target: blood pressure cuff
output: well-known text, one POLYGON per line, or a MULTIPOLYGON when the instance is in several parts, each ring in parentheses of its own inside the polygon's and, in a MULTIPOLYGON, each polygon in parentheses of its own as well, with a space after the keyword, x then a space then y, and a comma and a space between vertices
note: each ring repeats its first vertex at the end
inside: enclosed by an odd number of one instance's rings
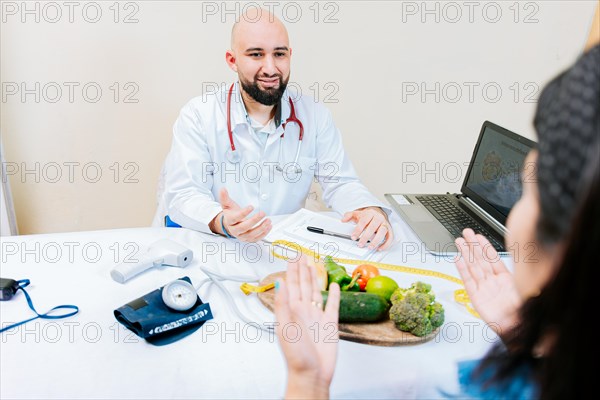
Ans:
MULTIPOLYGON (((114 311, 115 318, 127 328, 150 343, 156 345, 165 345, 177 341, 199 329, 206 321, 213 318, 209 303, 203 303, 199 296, 195 304, 191 309, 184 311, 177 311, 170 308, 162 301, 162 287, 122 306, 114 311)), ((187 276, 179 279, 192 283, 187 276)))

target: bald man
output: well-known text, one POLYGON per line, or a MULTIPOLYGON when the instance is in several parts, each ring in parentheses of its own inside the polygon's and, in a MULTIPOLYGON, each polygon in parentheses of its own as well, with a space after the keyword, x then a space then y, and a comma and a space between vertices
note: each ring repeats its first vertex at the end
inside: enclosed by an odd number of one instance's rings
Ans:
POLYGON ((374 197, 359 180, 355 171, 343 148, 341 137, 329 111, 311 98, 290 94, 286 89, 290 76, 291 50, 287 31, 281 20, 262 9, 259 16, 242 16, 232 29, 231 49, 225 52, 226 63, 237 75, 237 81, 222 90, 194 98, 184 106, 173 128, 173 143, 165 165, 166 174, 164 198, 169 219, 184 227, 250 242, 262 240, 273 227, 269 216, 293 213, 303 207, 313 179, 322 185, 324 202, 343 216, 341 221, 355 224, 352 236, 360 247, 367 246, 385 251, 393 241, 393 232, 388 220, 389 209, 374 197))

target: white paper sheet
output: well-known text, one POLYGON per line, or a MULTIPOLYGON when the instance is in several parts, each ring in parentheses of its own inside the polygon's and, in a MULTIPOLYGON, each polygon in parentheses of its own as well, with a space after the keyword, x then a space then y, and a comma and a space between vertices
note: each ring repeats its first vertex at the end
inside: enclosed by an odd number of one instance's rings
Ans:
POLYGON ((278 240, 284 240, 296 243, 301 246, 308 248, 320 255, 329 255, 333 257, 358 259, 368 261, 380 261, 386 253, 371 250, 367 247, 359 248, 356 241, 311 232, 307 230, 307 226, 313 226, 325 229, 336 233, 351 234, 355 225, 352 223, 342 223, 339 219, 320 213, 313 212, 305 209, 301 209, 280 222, 275 224, 272 230, 264 240, 271 242, 278 240))

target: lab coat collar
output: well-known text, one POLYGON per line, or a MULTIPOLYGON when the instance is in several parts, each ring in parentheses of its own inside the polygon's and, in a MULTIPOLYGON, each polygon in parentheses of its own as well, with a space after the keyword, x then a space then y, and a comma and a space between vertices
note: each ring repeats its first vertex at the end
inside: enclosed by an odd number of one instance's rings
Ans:
MULTIPOLYGON (((236 82, 233 89, 231 101, 231 110, 232 128, 234 128, 241 124, 245 124, 250 125, 250 120, 241 95, 241 91, 239 82, 236 82)), ((289 101, 289 93, 287 87, 276 109, 274 120, 278 131, 282 123, 289 118, 291 111, 289 101)), ((226 102, 228 96, 224 96, 226 102)), ((226 90, 229 91, 229 85, 226 90)))

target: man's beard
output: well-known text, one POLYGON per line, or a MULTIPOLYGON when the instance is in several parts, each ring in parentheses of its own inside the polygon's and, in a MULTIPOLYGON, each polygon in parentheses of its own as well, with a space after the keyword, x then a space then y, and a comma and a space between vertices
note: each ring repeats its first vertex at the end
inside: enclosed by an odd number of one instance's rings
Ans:
POLYGON ((267 106, 271 106, 279 103, 287 86, 289 78, 283 82, 283 78, 279 75, 279 86, 276 88, 269 88, 265 90, 261 89, 258 85, 258 81, 257 76, 251 83, 240 76, 240 81, 243 89, 251 98, 260 103, 267 106))

